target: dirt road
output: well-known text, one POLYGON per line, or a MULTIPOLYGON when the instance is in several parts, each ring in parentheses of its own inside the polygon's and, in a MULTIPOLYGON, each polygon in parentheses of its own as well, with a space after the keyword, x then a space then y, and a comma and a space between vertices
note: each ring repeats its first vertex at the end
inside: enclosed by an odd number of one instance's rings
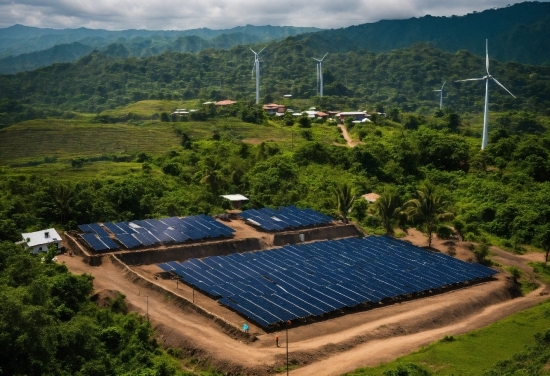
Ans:
POLYGON ((359 141, 354 141, 349 134, 344 124, 338 124, 338 127, 342 130, 342 134, 347 143, 348 146, 350 147, 354 147, 360 143, 359 141))
MULTIPOLYGON (((340 374, 362 366, 373 366, 411 352, 444 336, 464 333, 486 325, 520 310, 528 308, 547 298, 541 295, 542 288, 524 297, 512 298, 516 295, 511 278, 503 273, 495 280, 444 293, 367 310, 348 311, 344 314, 336 314, 306 325, 298 325, 289 329, 289 343, 290 361, 300 366, 292 375, 317 375, 340 374)), ((88 273, 95 276, 94 285, 96 291, 117 290, 124 294, 131 310, 148 316, 159 334, 159 338, 166 346, 182 348, 189 355, 207 359, 222 371, 252 375, 268 374, 285 364, 285 333, 283 328, 278 332, 267 332, 251 324, 251 330, 257 337, 257 341, 249 342, 234 339, 222 331, 218 325, 210 319, 171 301, 169 294, 146 289, 129 273, 125 273, 106 258, 101 266, 93 267, 83 262, 81 258, 61 255, 58 260, 65 263, 73 273, 88 273), (276 348, 274 338, 277 333, 281 347, 276 348)), ((206 297, 196 293, 196 303, 204 309, 236 326, 242 325, 243 318, 206 297)), ((155 280, 153 276, 155 266, 141 266, 132 268, 136 272, 141 273, 148 281, 187 299, 191 297, 189 289, 179 288, 171 280, 155 280)), ((457 256, 464 259, 472 258, 464 244, 456 244, 457 256)), ((412 230, 407 240, 414 242, 425 242, 420 233, 412 230)), ((433 246, 444 252, 447 248, 444 241, 435 240, 433 246)), ((514 258, 515 262, 521 263, 521 258, 514 258)))

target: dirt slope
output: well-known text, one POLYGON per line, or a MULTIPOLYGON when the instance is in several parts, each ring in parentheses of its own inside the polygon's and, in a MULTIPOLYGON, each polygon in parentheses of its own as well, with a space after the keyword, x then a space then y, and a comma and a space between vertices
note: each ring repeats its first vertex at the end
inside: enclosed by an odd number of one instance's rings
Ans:
MULTIPOLYGON (((292 371, 293 375, 317 375, 340 374, 362 366, 375 365, 411 352, 446 335, 455 335, 479 328, 515 312, 530 307, 547 298, 541 294, 542 288, 524 297, 518 297, 513 280, 502 272, 495 280, 461 289, 364 311, 350 311, 346 314, 335 314, 324 320, 310 324, 293 326, 289 331, 289 359, 301 367, 292 371)), ((81 258, 62 255, 58 259, 66 264, 73 273, 89 273, 95 276, 94 285, 96 291, 107 290, 117 290, 126 295, 129 308, 149 317, 159 334, 159 339, 167 346, 183 348, 187 354, 208 359, 221 370, 234 374, 260 375, 273 373, 273 369, 285 365, 285 332, 267 332, 251 324, 251 330, 258 338, 252 342, 232 338, 210 319, 190 309, 174 303, 168 294, 144 288, 142 282, 128 273, 124 273, 107 258, 99 268, 83 263, 81 258), (278 333, 281 347, 275 347, 274 337, 278 333)), ((189 300, 193 298, 193 291, 189 287, 175 284, 172 280, 158 280, 154 278, 156 265, 131 268, 155 285, 189 300)), ((195 303, 233 326, 241 326, 245 319, 195 291, 195 303)), ((457 255, 464 259, 471 257, 465 244, 456 244, 457 255)), ((408 240, 414 243, 426 242, 420 233, 412 231, 408 240)), ((435 239, 433 246, 443 251, 447 250, 446 242, 435 239)))

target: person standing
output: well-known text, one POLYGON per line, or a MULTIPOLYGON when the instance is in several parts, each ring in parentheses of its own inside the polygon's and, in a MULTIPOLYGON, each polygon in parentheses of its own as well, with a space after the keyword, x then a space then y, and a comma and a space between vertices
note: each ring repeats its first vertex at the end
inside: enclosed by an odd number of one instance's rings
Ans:
POLYGON ((276 347, 279 347, 279 338, 277 333, 275 337, 276 347))

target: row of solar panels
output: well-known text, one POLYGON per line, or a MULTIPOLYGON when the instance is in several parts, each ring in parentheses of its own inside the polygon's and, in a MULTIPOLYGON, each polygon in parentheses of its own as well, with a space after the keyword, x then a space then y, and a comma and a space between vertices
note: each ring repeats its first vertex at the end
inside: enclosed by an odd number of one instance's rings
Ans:
POLYGON ((204 215, 198 215, 183 218, 175 217, 170 217, 159 219, 151 219, 128 222, 108 222, 101 225, 97 223, 78 225, 79 229, 83 232, 82 237, 94 251, 101 251, 117 249, 121 246, 113 240, 105 229, 109 230, 120 244, 127 249, 158 244, 181 243, 190 240, 198 240, 210 238, 227 237, 232 236, 234 230, 211 217, 204 215))
POLYGON ((232 308, 265 327, 278 322, 309 316, 315 316, 345 307, 350 307, 367 302, 378 302, 384 299, 426 291, 449 285, 491 277, 496 271, 478 264, 466 263, 443 254, 433 253, 392 238, 370 236, 362 239, 352 238, 288 246, 272 250, 233 254, 228 256, 217 256, 200 259, 191 259, 183 263, 171 262, 158 265, 161 269, 175 273, 183 280, 217 298, 223 304, 232 308))
POLYGON ((332 222, 332 218, 311 209, 299 209, 293 206, 280 207, 278 210, 270 208, 254 209, 249 209, 242 212, 240 216, 251 223, 267 231, 280 231, 295 228, 318 225, 328 224, 332 222))

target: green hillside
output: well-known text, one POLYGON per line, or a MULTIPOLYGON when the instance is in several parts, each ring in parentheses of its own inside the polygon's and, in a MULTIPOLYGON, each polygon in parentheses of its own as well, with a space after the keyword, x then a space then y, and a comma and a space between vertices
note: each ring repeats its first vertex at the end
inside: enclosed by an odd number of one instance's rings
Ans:
POLYGON ((297 36, 296 39, 305 41, 309 47, 319 51, 342 52, 363 50, 375 52, 385 52, 410 46, 415 43, 425 42, 436 48, 450 52, 466 50, 480 56, 485 56, 485 39, 489 39, 490 56, 501 61, 509 61, 550 66, 550 41, 547 37, 550 26, 550 2, 524 2, 501 8, 490 9, 462 16, 442 17, 427 16, 402 20, 386 20, 334 30, 325 30, 314 33, 297 36))
POLYGON ((222 30, 213 30, 204 28, 180 31, 149 30, 130 30, 118 31, 96 30, 83 28, 77 29, 44 29, 16 25, 0 30, 0 74, 8 74, 31 70, 56 63, 73 62, 86 55, 94 49, 100 50, 111 56, 126 57, 143 57, 161 54, 166 51, 187 52, 197 52, 206 48, 227 49, 238 44, 247 44, 279 40, 302 33, 318 31, 320 29, 309 27, 274 26, 257 26, 249 25, 222 30), (118 48, 111 45, 121 46, 125 51, 123 55, 111 53, 118 48))
MULTIPOLYGON (((133 58, 125 59, 113 58, 101 53, 93 53, 75 63, 58 64, 30 72, 0 76, 0 126, 27 119, 46 117, 71 117, 73 111, 97 113, 143 99, 208 100, 232 99, 253 101, 255 82, 250 73, 254 57, 247 47, 239 46, 227 51, 208 50, 195 54, 167 53, 142 59, 133 58)), ((279 43, 269 44, 262 54, 261 94, 263 103, 282 101, 285 94, 292 94, 294 99, 313 99, 315 104, 323 110, 370 108, 380 105, 388 109, 395 106, 407 111, 432 112, 438 105, 438 99, 433 90, 447 80, 443 103, 457 111, 483 111, 484 85, 477 83, 454 83, 455 80, 483 76, 485 66, 483 59, 465 51, 450 54, 422 44, 386 53, 363 53, 353 52, 328 55, 323 64, 325 98, 315 98, 316 74, 315 65, 311 57, 319 55, 299 41, 286 40, 279 43)), ((491 85, 491 107, 492 111, 525 110, 546 114, 550 106, 550 68, 491 60, 491 73, 515 95, 516 100, 495 85, 491 85)))

